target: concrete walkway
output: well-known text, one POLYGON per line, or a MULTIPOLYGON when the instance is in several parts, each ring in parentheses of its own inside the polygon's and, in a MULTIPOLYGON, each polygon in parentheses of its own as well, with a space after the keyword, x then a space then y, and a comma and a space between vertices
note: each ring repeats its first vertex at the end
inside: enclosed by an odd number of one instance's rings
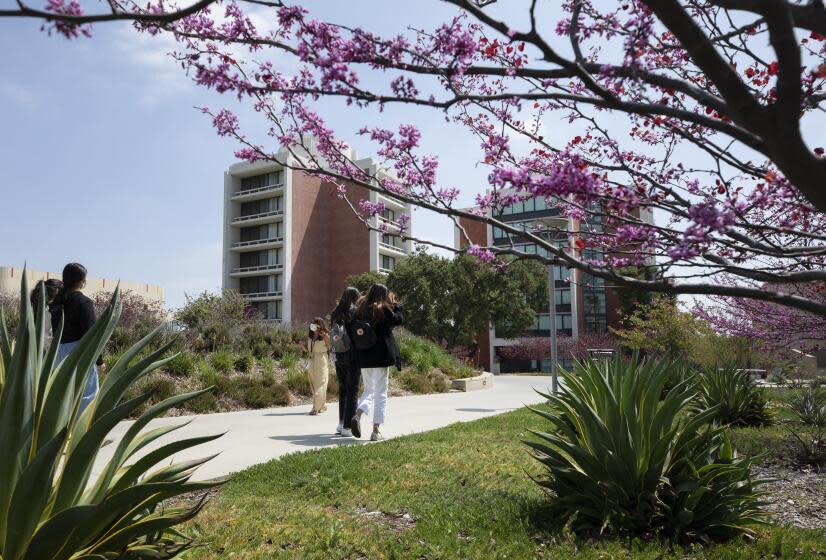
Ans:
MULTIPOLYGON (((371 423, 362 420, 362 429, 368 436, 361 439, 343 438, 333 435, 337 424, 338 402, 329 403, 327 412, 317 416, 308 416, 310 405, 222 413, 185 417, 162 418, 150 423, 149 428, 192 421, 187 425, 158 440, 147 451, 175 440, 227 432, 222 438, 178 454, 174 459, 180 461, 208 456, 217 453, 221 454, 201 467, 193 478, 197 481, 221 476, 298 451, 341 445, 364 444, 369 438, 371 423)), ((537 376, 508 376, 495 376, 493 388, 464 393, 458 392, 390 398, 386 424, 382 429, 383 435, 388 438, 440 428, 456 422, 465 422, 509 411, 544 400, 532 389, 549 390, 550 378, 537 376)), ((110 444, 102 449, 94 470, 96 475, 110 458, 115 446, 110 444)), ((132 422, 123 422, 116 427, 110 436, 120 438, 132 422)))

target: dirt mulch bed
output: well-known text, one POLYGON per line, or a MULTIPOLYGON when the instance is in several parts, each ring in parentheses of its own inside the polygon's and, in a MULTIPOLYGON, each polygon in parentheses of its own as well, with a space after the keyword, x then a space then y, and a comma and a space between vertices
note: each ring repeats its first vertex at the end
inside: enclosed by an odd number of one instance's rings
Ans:
POLYGON ((794 468, 769 464, 754 465, 753 472, 756 477, 774 479, 765 486, 767 507, 775 523, 809 529, 826 529, 826 471, 819 471, 809 468, 794 468))

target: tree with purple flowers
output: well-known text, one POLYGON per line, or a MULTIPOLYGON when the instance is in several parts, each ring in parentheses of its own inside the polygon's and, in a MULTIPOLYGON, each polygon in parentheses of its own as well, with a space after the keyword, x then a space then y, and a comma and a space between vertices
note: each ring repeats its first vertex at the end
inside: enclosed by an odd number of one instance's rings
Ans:
MULTIPOLYGON (((132 18, 139 33, 172 33, 180 46, 173 56, 198 84, 249 103, 267 124, 269 139, 247 136, 233 112, 203 108, 219 134, 238 140, 237 157, 251 161, 275 160, 281 144, 290 150, 289 165, 327 178, 344 198, 353 183, 450 217, 468 242, 463 220, 482 222, 546 250, 527 255, 517 245, 469 246, 464 250, 482 261, 501 264, 514 257, 556 261, 619 286, 675 294, 709 294, 746 299, 825 316, 826 301, 818 295, 826 277, 822 262, 826 253, 826 166, 823 149, 810 141, 824 115, 826 67, 826 8, 820 0, 625 0, 501 3, 494 0, 444 0, 458 9, 455 17, 436 26, 392 35, 324 20, 294 2, 250 0, 200 2, 182 10, 162 1, 145 5, 110 2, 111 13, 87 16, 77 1, 50 0, 45 10, 0 10, 0 16, 36 17, 67 38, 88 32, 90 22, 132 18), (478 141, 478 161, 488 169, 489 188, 471 210, 458 207, 461 185, 445 185, 438 179, 439 157, 427 152, 428 139, 412 124, 386 128, 378 112, 392 105, 430 108, 443 114, 447 125, 467 129, 478 141), (534 197, 543 197, 571 220, 525 230, 497 219, 504 207, 534 197), (356 130, 333 130, 318 109, 319 99, 338 100, 348 111, 361 111, 368 125, 356 130), (342 138, 361 134, 373 141, 386 169, 376 172, 357 166, 342 138), (565 116, 564 141, 549 138, 548 123, 565 116), (649 277, 629 276, 622 271, 655 263, 658 273, 649 277), (254 11, 272 25, 260 31, 249 15, 254 11)), ((353 204, 354 213, 367 225, 410 237, 404 219, 392 227, 369 219, 383 211, 382 203, 353 204)))

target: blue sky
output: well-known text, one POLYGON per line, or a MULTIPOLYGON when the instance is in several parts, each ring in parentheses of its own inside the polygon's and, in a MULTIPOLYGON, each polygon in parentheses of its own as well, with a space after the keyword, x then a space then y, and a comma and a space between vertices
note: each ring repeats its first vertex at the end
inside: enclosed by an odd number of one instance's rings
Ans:
MULTIPOLYGON (((216 136, 209 121, 194 106, 238 108, 233 99, 195 87, 166 54, 174 47, 170 40, 138 35, 126 24, 98 25, 92 39, 67 40, 41 32, 35 21, 0 20, 0 52, 4 53, 0 86, 0 117, 4 138, 0 161, 3 176, 0 209, 0 264, 58 271, 68 261, 83 262, 94 276, 160 284, 165 288, 168 306, 181 306, 185 294, 220 288, 223 171, 233 160, 234 142, 216 136)), ((442 185, 463 187, 465 204, 472 204, 473 195, 484 190, 485 170, 475 165, 479 152, 477 143, 434 111, 395 109, 380 116, 382 126, 414 121, 423 131, 428 151, 440 155, 442 185)), ((363 2, 358 13, 331 2, 314 2, 324 16, 378 30, 402 30, 404 25, 428 25, 448 18, 454 10, 440 2, 428 2, 428 9, 414 13, 388 9, 383 2, 363 2)), ((373 115, 329 104, 319 107, 340 134, 364 155, 374 154, 374 147, 354 134, 361 126, 378 122, 373 115)), ((417 210, 413 217, 413 234, 444 243, 452 243, 453 231, 447 220, 417 210)), ((256 116, 240 110, 241 125, 255 131, 256 116)))

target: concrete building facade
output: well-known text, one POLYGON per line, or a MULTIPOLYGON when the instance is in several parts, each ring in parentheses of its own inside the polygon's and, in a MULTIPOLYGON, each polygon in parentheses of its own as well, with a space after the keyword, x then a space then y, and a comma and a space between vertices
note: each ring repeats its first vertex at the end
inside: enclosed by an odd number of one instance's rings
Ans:
MULTIPOLYGON (((241 292, 265 320, 289 323, 302 323, 329 313, 344 287, 348 277, 369 271, 391 271, 398 260, 410 254, 411 244, 397 235, 383 234, 368 228, 357 219, 347 201, 339 197, 336 185, 319 177, 290 168, 292 156, 282 149, 276 162, 235 163, 224 174, 223 288, 241 292)), ((398 216, 410 213, 410 206, 358 185, 350 184, 347 191, 349 200, 357 208, 360 200, 384 203, 384 216, 373 218, 372 226, 378 226, 380 220, 393 224, 398 216)), ((372 158, 359 159, 351 152, 350 158, 372 174, 380 172, 372 158)))
MULTIPOLYGON (((115 287, 119 285, 122 292, 129 291, 149 301, 163 303, 164 299, 163 289, 157 285, 88 276, 86 286, 82 291, 89 297, 101 292, 113 292, 115 287)), ((19 295, 22 275, 24 271, 22 267, 0 267, 0 293, 19 295)), ((28 284, 32 288, 40 280, 44 280, 52 278, 60 279, 62 275, 60 272, 49 272, 27 269, 26 272, 28 284)))
MULTIPOLYGON (((553 268, 556 326, 557 334, 576 338, 582 333, 606 333, 611 327, 618 328, 620 319, 618 312, 619 300, 616 290, 605 286, 605 280, 556 264, 553 268)), ((508 207, 495 217, 500 221, 527 230, 540 223, 564 231, 579 231, 582 226, 578 221, 560 215, 560 210, 547 204, 543 198, 533 198, 508 207)), ((550 371, 550 360, 516 361, 503 357, 499 351, 502 347, 516 344, 516 340, 498 337, 493 324, 488 333, 481 334, 477 342, 479 347, 479 365, 495 373, 503 373, 525 371, 550 371)), ((525 253, 537 253, 547 257, 547 251, 526 239, 511 235, 503 230, 475 221, 463 218, 458 222, 470 239, 470 243, 482 246, 512 246, 525 253)), ((532 337, 550 337, 550 309, 537 309, 534 328, 525 335, 532 337)), ((455 247, 461 249, 467 245, 467 241, 456 227, 455 236, 455 247)), ((566 234, 560 234, 554 241, 559 248, 567 248, 569 242, 566 234)), ((560 365, 569 366, 569 358, 560 356, 560 365)), ((600 228, 599 224, 589 223, 588 228, 600 228)))

